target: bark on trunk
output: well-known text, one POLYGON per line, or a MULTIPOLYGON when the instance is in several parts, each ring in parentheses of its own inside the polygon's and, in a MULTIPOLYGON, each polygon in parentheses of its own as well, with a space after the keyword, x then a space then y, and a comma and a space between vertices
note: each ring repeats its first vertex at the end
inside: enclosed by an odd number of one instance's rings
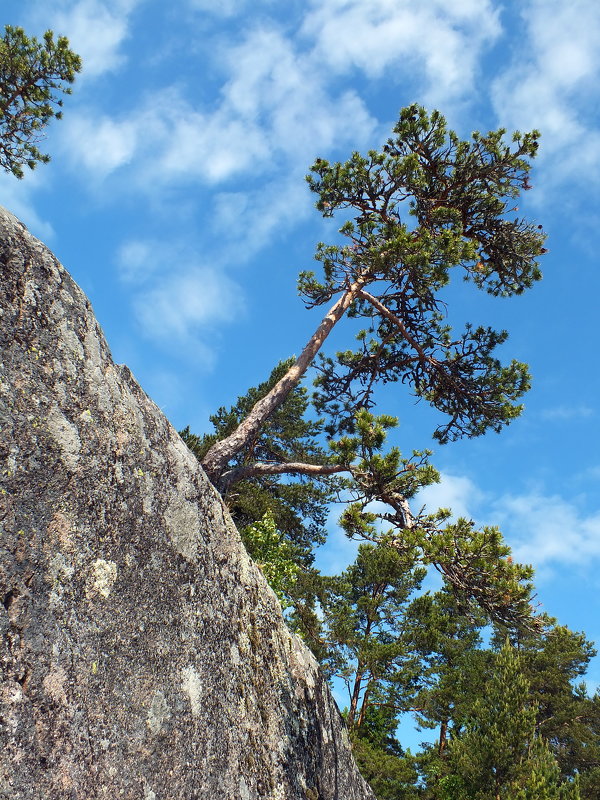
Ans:
POLYGON ((350 466, 335 464, 327 464, 323 465, 293 462, 280 463, 256 462, 256 463, 230 470, 223 474, 219 484, 221 490, 226 491, 231 484, 252 477, 268 475, 294 474, 305 475, 313 477, 326 476, 351 471, 350 466))
POLYGON ((355 678, 348 715, 346 721, 349 729, 353 728, 358 706, 364 673, 363 667, 359 664, 355 678))
POLYGON ((438 748, 438 753, 440 757, 444 757, 447 745, 447 737, 448 721, 444 719, 441 724, 438 748))
POLYGON ((346 290, 327 313, 294 364, 266 396, 258 401, 248 416, 230 436, 215 443, 209 450, 202 461, 203 468, 213 483, 218 486, 220 477, 224 469, 233 456, 245 446, 246 442, 258 432, 265 421, 285 400, 289 393, 299 382, 309 367, 336 323, 340 320, 353 302, 367 279, 359 279, 346 290))

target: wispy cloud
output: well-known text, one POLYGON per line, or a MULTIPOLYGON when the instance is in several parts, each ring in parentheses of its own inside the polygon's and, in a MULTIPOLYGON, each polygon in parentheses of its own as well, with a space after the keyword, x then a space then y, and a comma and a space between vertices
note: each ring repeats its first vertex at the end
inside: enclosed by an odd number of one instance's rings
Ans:
POLYGON ((600 512, 586 514, 578 508, 576 502, 567 500, 558 495, 547 495, 540 492, 532 492, 520 495, 505 495, 493 504, 492 514, 505 532, 513 547, 516 558, 525 563, 532 563, 535 567, 590 564, 600 558, 600 512))
POLYGON ((190 184, 193 180, 216 186, 246 173, 255 179, 262 174, 273 174, 294 164, 296 170, 305 170, 308 163, 318 152, 337 146, 365 144, 377 125, 356 93, 347 90, 338 95, 328 93, 321 73, 295 51, 293 43, 274 28, 260 28, 250 32, 241 44, 233 46, 224 55, 228 74, 216 103, 212 107, 193 104, 180 89, 172 87, 159 90, 135 108, 112 119, 96 115, 92 108, 82 110, 67 120, 64 133, 64 148, 74 166, 88 170, 96 177, 105 177, 119 168, 130 165, 138 176, 136 187, 157 188, 158 183, 190 184))
POLYGON ((141 0, 74 0, 50 0, 50 6, 43 9, 45 19, 51 18, 53 30, 68 37, 72 48, 82 57, 84 69, 80 80, 86 80, 117 69, 123 62, 125 57, 122 51, 122 46, 129 34, 129 15, 141 0))
POLYGON ((484 494, 469 477, 444 473, 440 473, 440 482, 426 487, 419 492, 412 504, 414 513, 418 511, 425 505, 425 513, 433 513, 440 508, 450 508, 454 519, 461 517, 468 518, 475 518, 484 499, 484 494))
POLYGON ((121 282, 130 292, 135 318, 144 336, 157 342, 170 351, 181 352, 182 348, 192 360, 205 367, 212 366, 218 342, 217 329, 237 319, 245 310, 243 294, 238 284, 228 276, 221 263, 200 261, 192 240, 171 240, 163 238, 133 238, 123 242, 116 254, 115 262, 121 282))
POLYGON ((426 504, 426 511, 432 512, 441 507, 451 508, 454 519, 460 516, 475 520, 478 525, 496 525, 500 527, 506 539, 513 549, 514 557, 521 562, 533 564, 536 569, 556 568, 564 564, 584 566, 600 558, 600 511, 588 513, 583 511, 577 499, 567 499, 557 494, 546 493, 542 490, 533 490, 521 493, 506 493, 498 497, 482 491, 470 477, 442 473, 440 483, 427 487, 420 492, 413 505, 416 510, 419 504, 426 504))
POLYGON ((545 409, 541 411, 540 416, 543 420, 560 421, 569 421, 579 419, 588 419, 595 414, 595 410, 588 406, 579 404, 572 406, 563 405, 545 409))
MULTIPOLYGON (((207 13, 210 13, 218 17, 230 17, 241 13, 250 5, 251 0, 219 0, 219 2, 214 2, 214 0, 187 0, 188 5, 193 9, 207 13)), ((273 4, 274 0, 252 0, 253 7, 262 6, 273 4)))
POLYGON ((243 312, 244 305, 240 289, 234 281, 208 266, 197 265, 171 276, 167 275, 150 288, 137 294, 133 302, 135 315, 145 335, 173 347, 193 346, 198 360, 210 365, 214 356, 214 326, 230 322, 243 312))
POLYGON ((545 170, 555 183, 584 177, 589 184, 590 174, 597 175, 600 158, 600 134, 591 119, 597 95, 597 87, 600 76, 600 6, 593 0, 576 0, 568 4, 557 0, 530 0, 519 5, 524 26, 522 47, 515 49, 512 64, 493 82, 491 95, 496 112, 503 123, 522 130, 537 128, 543 132, 541 158, 551 160, 554 168, 545 170))
POLYGON ((105 116, 95 118, 93 113, 79 111, 69 115, 63 123, 60 144, 61 149, 76 170, 84 170, 96 183, 101 181, 116 170, 130 163, 133 159, 142 125, 142 120, 136 119, 114 120, 105 116))
POLYGON ((312 0, 312 10, 307 14, 303 28, 304 34, 316 41, 316 50, 329 68, 340 74, 355 69, 374 79, 386 74, 388 80, 397 85, 409 81, 425 102, 450 102, 457 98, 472 95, 482 50, 499 36, 501 30, 497 11, 491 2, 466 0, 450 3, 439 0, 418 4, 404 0, 380 0, 376 2, 361 0, 331 0, 326 4, 312 0))
POLYGON ((138 287, 145 283, 162 268, 166 266, 173 257, 173 250, 162 241, 156 240, 131 239, 121 244, 116 257, 117 267, 120 279, 125 283, 138 287))

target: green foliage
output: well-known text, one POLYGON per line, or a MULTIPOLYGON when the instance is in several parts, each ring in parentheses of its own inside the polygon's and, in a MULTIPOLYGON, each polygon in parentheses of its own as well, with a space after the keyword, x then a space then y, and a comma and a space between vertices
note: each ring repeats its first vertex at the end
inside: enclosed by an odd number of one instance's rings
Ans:
MULTIPOLYGON (((530 685, 530 696, 537 708, 537 728, 540 734, 549 745, 564 777, 573 777, 579 772, 583 777, 600 762, 600 705, 598 697, 589 698, 581 679, 596 651, 583 634, 571 631, 564 626, 556 625, 553 620, 548 620, 546 630, 540 635, 535 636, 525 631, 521 631, 517 642, 523 671, 530 685)), ((587 794, 587 789, 582 788, 583 797, 594 797, 594 793, 587 794)))
POLYGON ((518 656, 508 644, 499 654, 487 685, 486 693, 475 700, 463 734, 453 740, 449 748, 449 761, 455 773, 459 775, 470 797, 477 798, 494 798, 510 787, 521 785, 527 773, 528 750, 535 732, 535 708, 530 704, 528 684, 521 671, 518 656))
POLYGON ((43 130, 53 118, 61 118, 62 101, 60 94, 69 94, 71 90, 68 85, 74 81, 76 73, 81 69, 81 60, 69 47, 68 40, 62 36, 55 40, 52 31, 47 31, 41 42, 34 37, 28 37, 21 27, 6 26, 4 35, 0 40, 0 166, 18 178, 23 178, 23 165, 33 169, 38 162, 45 163, 49 161, 49 156, 38 149, 37 144, 43 136, 43 130))
POLYGON ((396 446, 382 453, 387 431, 398 422, 388 415, 375 416, 363 409, 356 414, 353 435, 348 434, 329 443, 338 461, 351 465, 351 477, 342 484, 352 499, 342 514, 340 524, 349 536, 376 542, 387 540, 398 550, 416 553, 422 565, 433 565, 442 575, 465 610, 483 609, 489 617, 511 625, 534 624, 532 602, 532 568, 514 562, 499 530, 490 526, 477 530, 472 521, 463 518, 448 524, 449 511, 442 509, 434 513, 414 518, 407 503, 420 489, 437 481, 438 473, 429 462, 429 451, 415 451, 409 459, 404 458, 396 446))
POLYGON ((438 760, 432 772, 438 775, 439 796, 445 800, 556 800, 579 797, 578 782, 564 781, 557 761, 546 740, 540 735, 536 721, 537 707, 524 671, 520 654, 507 642, 488 666, 485 683, 481 683, 462 727, 455 729, 445 760, 438 760))
POLYGON ((349 705, 347 721, 350 728, 361 727, 370 704, 384 693, 387 701, 399 712, 409 702, 412 682, 416 679, 416 664, 403 634, 402 620, 410 595, 418 589, 425 575, 425 570, 418 567, 414 553, 400 553, 391 546, 363 544, 359 548, 356 560, 340 576, 328 579, 326 596, 323 606, 323 624, 329 645, 324 667, 328 675, 340 677, 348 687, 349 705))
POLYGON ((261 520, 245 527, 241 532, 242 539, 249 554, 260 568, 269 584, 279 599, 284 609, 292 604, 290 599, 295 585, 300 568, 294 559, 294 553, 293 549, 276 527, 272 513, 267 511, 261 520))
POLYGON ((542 277, 535 258, 544 252, 541 228, 513 215, 515 198, 529 187, 530 161, 537 152, 539 133, 515 134, 508 144, 503 129, 463 141, 447 127, 443 116, 414 105, 403 109, 392 136, 380 152, 372 150, 365 157, 355 152, 347 162, 333 164, 318 158, 306 180, 318 195, 317 208, 327 217, 347 208, 356 215, 339 229, 344 243, 318 246, 316 256, 324 274, 320 280, 311 271, 300 274, 299 287, 309 306, 321 305, 349 286, 357 286, 357 296, 348 314, 365 321, 367 327, 358 334, 359 348, 320 358, 316 408, 331 415, 330 430, 351 430, 356 409, 372 407, 376 383, 400 381, 451 418, 434 433, 441 442, 500 429, 520 413, 522 407, 514 402, 530 387, 526 365, 514 361, 504 367, 492 353, 507 339, 507 332, 469 324, 460 336, 453 335, 438 293, 449 283, 452 268, 460 267, 466 280, 494 295, 518 295, 542 277), (375 297, 364 290, 372 285, 375 297))
POLYGON ((353 741, 353 754, 360 772, 372 789, 378 800, 406 800, 419 797, 416 785, 417 776, 412 757, 389 754, 365 739, 356 737, 353 741))

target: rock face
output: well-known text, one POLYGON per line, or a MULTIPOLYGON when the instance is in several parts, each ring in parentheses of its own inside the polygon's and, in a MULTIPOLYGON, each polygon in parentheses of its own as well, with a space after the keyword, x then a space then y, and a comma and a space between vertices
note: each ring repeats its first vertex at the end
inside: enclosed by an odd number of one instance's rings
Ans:
POLYGON ((354 766, 341 718, 311 653, 287 630, 276 599, 246 553, 220 499, 172 427, 123 366, 115 366, 87 299, 51 253, 10 214, 0 209, 0 667, 0 796, 1 800, 87 800, 98 798, 133 800, 371 800, 373 796, 354 766))

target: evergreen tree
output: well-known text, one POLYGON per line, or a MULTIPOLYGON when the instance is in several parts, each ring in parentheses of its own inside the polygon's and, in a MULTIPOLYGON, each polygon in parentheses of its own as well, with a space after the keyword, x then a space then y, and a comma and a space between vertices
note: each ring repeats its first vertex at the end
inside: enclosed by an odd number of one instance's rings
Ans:
POLYGON ((47 31, 41 42, 34 37, 28 37, 22 28, 7 25, 3 36, 0 40, 0 167, 22 179, 24 165, 32 169, 39 163, 49 162, 49 156, 38 149, 37 145, 42 138, 44 130, 52 119, 61 117, 62 100, 60 95, 72 92, 68 84, 73 83, 76 74, 81 68, 81 60, 69 47, 68 39, 61 36, 55 40, 52 31, 47 31))
MULTIPOLYGON (((222 495, 239 530, 263 520, 265 514, 270 514, 277 528, 294 548, 296 560, 306 566, 312 562, 314 545, 325 542, 324 526, 333 494, 332 480, 326 475, 311 476, 302 474, 295 477, 265 471, 257 475, 246 469, 257 460, 265 464, 310 462, 327 465, 328 455, 318 442, 323 424, 307 417, 309 402, 307 389, 299 385, 288 395, 285 401, 265 423, 247 446, 236 454, 222 488, 222 495)), ((189 427, 179 433, 200 462, 214 443, 228 436, 257 402, 268 393, 290 366, 291 360, 281 362, 275 367, 266 381, 250 389, 229 409, 222 407, 209 418, 215 432, 198 436, 191 433, 189 427)))
POLYGON ((425 575, 425 570, 417 566, 414 553, 402 553, 384 544, 375 545, 363 544, 359 548, 356 560, 338 577, 329 579, 323 611, 325 635, 328 643, 327 657, 324 666, 327 673, 344 681, 348 690, 349 705, 346 720, 350 730, 364 728, 368 708, 385 696, 385 704, 397 713, 407 707, 417 676, 417 664, 405 638, 403 627, 404 613, 411 594, 418 589, 425 575))
MULTIPOLYGON (((535 634, 524 629, 514 641, 518 647, 523 671, 530 685, 530 696, 537 709, 536 720, 538 733, 548 744, 559 766, 562 775, 569 778, 579 775, 588 782, 592 780, 592 771, 600 762, 600 705, 597 697, 588 697, 585 685, 581 681, 596 650, 583 634, 559 625, 552 618, 547 618, 544 630, 535 634)), ((595 790, 590 795, 586 784, 582 789, 583 797, 596 798, 595 790)))
MULTIPOLYGON (((307 181, 319 197, 317 208, 327 217, 350 208, 355 218, 341 227, 342 244, 318 245, 316 259, 323 264, 323 278, 303 272, 299 288, 309 307, 334 302, 297 360, 281 365, 269 381, 212 418, 216 434, 199 440, 184 432, 211 480, 225 495, 239 525, 250 524, 271 509, 279 530, 296 542, 308 529, 301 520, 292 537, 282 512, 290 509, 289 493, 307 492, 307 483, 280 479, 283 474, 321 479, 344 475, 343 487, 355 499, 341 520, 348 533, 378 541, 372 510, 373 500, 385 509, 378 515, 392 527, 388 539, 399 552, 416 550, 422 563, 436 567, 466 604, 480 605, 490 616, 506 622, 531 619, 529 569, 511 562, 499 531, 490 527, 477 531, 468 519, 449 524, 447 513, 415 519, 408 502, 421 487, 437 479, 425 452, 405 460, 396 447, 382 453, 386 430, 398 423, 392 416, 371 414, 376 387, 381 383, 400 382, 448 416, 435 433, 440 442, 500 429, 521 412, 517 401, 528 387, 527 367, 515 361, 504 367, 495 356, 495 348, 506 340, 507 333, 468 325, 461 335, 452 334, 438 299, 454 268, 461 268, 465 278, 493 295, 520 294, 541 276, 535 259, 544 251, 541 229, 519 218, 509 219, 516 196, 528 187, 529 163, 536 153, 538 133, 514 135, 510 146, 501 130, 462 141, 448 128, 442 115, 413 106, 403 110, 393 135, 380 152, 372 151, 365 158, 356 153, 344 164, 331 164, 318 158, 307 181), (312 364, 318 371, 315 409, 326 416, 321 429, 331 438, 329 454, 309 448, 289 450, 288 443, 312 436, 316 429, 289 437, 282 421, 300 417, 285 405, 307 401, 299 382, 312 364), (366 327, 358 335, 358 348, 315 360, 332 328, 346 315, 362 320, 366 327), (283 499, 283 507, 273 508, 273 496, 283 499), (283 437, 270 436, 279 426, 283 437)), ((314 512, 302 509, 303 521, 314 512)))
POLYGON ((410 753, 405 753, 395 737, 398 722, 396 709, 384 700, 386 696, 375 694, 375 698, 382 702, 373 702, 367 708, 360 726, 354 729, 351 736, 354 757, 361 773, 373 790, 378 800, 406 800, 419 797, 415 760, 410 753))
POLYGON ((446 800, 531 800, 536 799, 558 800, 562 797, 577 797, 577 785, 562 782, 558 765, 548 746, 536 731, 536 707, 531 703, 530 687, 522 671, 519 655, 507 642, 495 659, 494 670, 487 681, 485 693, 476 698, 464 729, 450 742, 445 776, 440 781, 441 796, 446 800))
POLYGON ((462 726, 470 711, 474 689, 480 685, 479 677, 485 670, 490 654, 480 648, 482 643, 481 631, 488 621, 486 616, 480 611, 466 615, 462 612, 450 587, 446 586, 440 591, 415 598, 407 610, 406 623, 415 653, 419 655, 421 677, 420 688, 414 702, 416 720, 420 727, 439 730, 437 746, 428 754, 435 759, 445 758, 450 732, 462 726))

